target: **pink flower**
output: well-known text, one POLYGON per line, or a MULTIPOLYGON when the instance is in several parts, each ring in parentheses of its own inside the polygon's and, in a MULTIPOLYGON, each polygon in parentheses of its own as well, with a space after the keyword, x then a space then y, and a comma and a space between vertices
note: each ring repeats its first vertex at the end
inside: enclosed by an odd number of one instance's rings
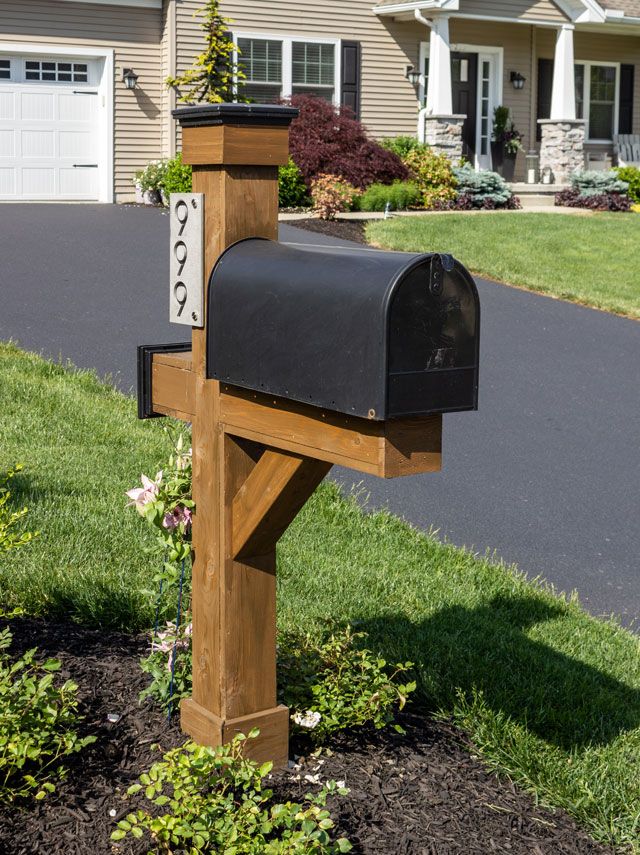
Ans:
POLYGON ((175 530, 180 524, 184 524, 185 530, 188 530, 191 523, 192 515, 190 509, 187 508, 181 505, 177 505, 174 510, 165 514, 162 524, 164 528, 171 530, 175 530))
POLYGON ((141 488, 135 488, 126 492, 126 495, 132 500, 126 505, 129 507, 135 506, 136 510, 141 513, 146 505, 155 500, 157 496, 163 473, 161 471, 156 474, 156 479, 153 481, 143 474, 141 476, 141 481, 143 485, 141 488))

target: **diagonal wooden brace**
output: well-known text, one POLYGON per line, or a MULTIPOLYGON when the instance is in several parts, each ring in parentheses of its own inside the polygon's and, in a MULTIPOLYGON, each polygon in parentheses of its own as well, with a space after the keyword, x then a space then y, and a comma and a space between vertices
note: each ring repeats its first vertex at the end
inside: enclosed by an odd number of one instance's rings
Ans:
POLYGON ((313 492, 331 468, 331 463, 269 448, 263 454, 234 497, 232 508, 232 553, 235 560, 263 555, 273 550, 277 542, 313 492))

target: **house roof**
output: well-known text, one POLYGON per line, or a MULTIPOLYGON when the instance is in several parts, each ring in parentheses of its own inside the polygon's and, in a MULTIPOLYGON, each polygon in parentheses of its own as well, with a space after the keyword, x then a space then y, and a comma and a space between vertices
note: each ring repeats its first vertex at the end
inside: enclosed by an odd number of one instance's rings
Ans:
POLYGON ((619 11, 624 12, 626 16, 640 18, 640 0, 598 0, 600 6, 601 6, 606 10, 619 11))

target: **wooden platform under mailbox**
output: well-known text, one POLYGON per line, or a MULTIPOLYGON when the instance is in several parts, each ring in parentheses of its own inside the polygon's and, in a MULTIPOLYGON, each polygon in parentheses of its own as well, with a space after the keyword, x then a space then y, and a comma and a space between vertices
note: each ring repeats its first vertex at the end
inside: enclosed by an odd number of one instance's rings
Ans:
MULTIPOLYGON (((442 415, 379 422, 350 416, 222 384, 220 388, 220 421, 226 433, 301 456, 308 455, 332 465, 339 465, 386 478, 437 471, 441 469, 442 415)), ((191 352, 154 354, 152 366, 152 402, 154 412, 191 422, 195 415, 196 378, 191 369, 191 352)))

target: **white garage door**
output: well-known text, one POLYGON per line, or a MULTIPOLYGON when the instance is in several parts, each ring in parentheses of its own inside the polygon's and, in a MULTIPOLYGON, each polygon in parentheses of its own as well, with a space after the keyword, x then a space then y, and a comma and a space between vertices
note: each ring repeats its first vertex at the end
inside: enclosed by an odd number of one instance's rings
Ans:
POLYGON ((24 56, 0 56, 0 200, 98 200, 100 188, 102 148, 99 137, 100 123, 100 106, 97 88, 100 62, 80 58, 24 56))

